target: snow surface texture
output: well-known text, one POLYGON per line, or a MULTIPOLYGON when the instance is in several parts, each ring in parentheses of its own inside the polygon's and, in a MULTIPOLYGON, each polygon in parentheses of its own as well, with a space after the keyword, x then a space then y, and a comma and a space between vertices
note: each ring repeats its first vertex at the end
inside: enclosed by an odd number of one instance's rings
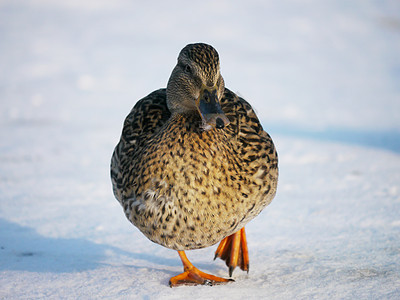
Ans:
MULTIPOLYGON (((184 1, 109 1, 103 0, 35 1, 1 0, 0 6, 0 299, 135 299, 176 299, 192 297, 196 299, 338 299, 400 299, 400 1, 200 1, 194 4, 184 1), (235 283, 222 286, 168 288, 168 279, 183 270, 177 253, 150 242, 126 220, 122 210, 112 194, 109 176, 109 162, 113 149, 119 138, 123 120, 136 101, 155 89, 165 86, 180 49, 188 43, 200 41, 214 45, 220 53, 222 71, 227 87, 237 92, 254 105, 265 128, 274 138, 280 157, 280 181, 276 198, 268 208, 247 226, 250 257, 250 274, 235 269, 235 283)), ((214 247, 188 252, 188 256, 196 266, 207 272, 226 277, 229 271, 221 260, 212 262, 214 247)))

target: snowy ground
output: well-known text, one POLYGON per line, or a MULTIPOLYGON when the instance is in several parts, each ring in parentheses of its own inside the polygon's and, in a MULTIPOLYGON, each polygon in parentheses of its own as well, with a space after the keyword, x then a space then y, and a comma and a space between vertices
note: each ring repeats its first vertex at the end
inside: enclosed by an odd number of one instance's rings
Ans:
MULTIPOLYGON (((100 1, 2 0, 0 4, 0 173, 0 299, 89 299, 98 298, 121 299, 178 299, 193 296, 200 299, 238 299, 242 298, 295 299, 400 299, 400 55, 400 5, 398 1, 204 1, 189 5, 184 1, 100 1), (254 105, 266 129, 273 136, 280 155, 281 177, 277 196, 270 206, 247 226, 250 255, 250 274, 234 271, 235 284, 213 287, 182 287, 171 290, 167 285, 169 278, 181 271, 180 260, 175 252, 152 243, 127 221, 112 194, 109 176, 109 160, 114 146, 118 141, 123 120, 137 99, 165 85, 181 48, 189 42, 206 41, 218 49, 227 87, 239 93, 254 105)), ((228 275, 223 261, 212 261, 215 247, 188 252, 189 258, 202 270, 222 276, 228 275)))

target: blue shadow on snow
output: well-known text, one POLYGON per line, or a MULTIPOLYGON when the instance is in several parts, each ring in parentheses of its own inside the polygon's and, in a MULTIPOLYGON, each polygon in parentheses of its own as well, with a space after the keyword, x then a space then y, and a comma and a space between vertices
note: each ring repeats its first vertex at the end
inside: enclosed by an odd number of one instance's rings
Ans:
POLYGON ((333 128, 319 131, 307 130, 307 129, 285 126, 287 125, 281 126, 266 123, 265 124, 264 129, 272 135, 280 135, 314 139, 316 140, 336 142, 378 148, 391 151, 396 153, 400 153, 400 130, 374 131, 333 128))
MULTIPOLYGON (((37 233, 34 229, 16 224, 0 218, 0 271, 11 270, 20 270, 32 272, 43 272, 66 273, 76 272, 95 269, 102 266, 108 265, 106 261, 110 251, 119 258, 121 258, 121 265, 128 265, 134 260, 142 260, 144 266, 149 262, 155 262, 165 266, 180 266, 178 254, 175 259, 171 259, 160 257, 144 251, 138 253, 128 252, 113 246, 95 243, 81 238, 59 238, 45 237, 37 233)), ((141 266, 131 266, 135 268, 141 268, 141 266)))

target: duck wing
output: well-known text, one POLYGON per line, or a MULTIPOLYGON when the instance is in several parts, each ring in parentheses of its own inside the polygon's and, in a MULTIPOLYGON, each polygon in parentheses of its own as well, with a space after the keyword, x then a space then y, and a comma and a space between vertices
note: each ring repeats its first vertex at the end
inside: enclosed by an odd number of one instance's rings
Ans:
POLYGON ((131 187, 131 183, 127 182, 133 165, 138 162, 140 151, 144 146, 147 140, 151 138, 168 120, 171 114, 167 107, 166 98, 166 89, 159 89, 138 101, 126 118, 124 122, 121 138, 114 151, 111 162, 111 177, 113 184, 113 190, 116 197, 123 206, 123 200, 127 197, 126 193, 131 187))
POLYGON ((221 100, 221 105, 222 109, 230 121, 230 125, 226 129, 232 140, 234 140, 233 144, 236 145, 238 154, 244 162, 257 164, 257 162, 271 169, 277 169, 277 165, 278 163, 276 150, 272 140, 268 133, 264 131, 262 126, 251 105, 245 100, 226 88, 223 98, 221 100))

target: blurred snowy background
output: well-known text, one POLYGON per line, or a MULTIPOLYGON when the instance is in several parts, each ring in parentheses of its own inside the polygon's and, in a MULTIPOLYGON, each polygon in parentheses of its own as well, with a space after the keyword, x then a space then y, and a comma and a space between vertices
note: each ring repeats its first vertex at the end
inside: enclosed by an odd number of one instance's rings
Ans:
MULTIPOLYGON (((275 299, 330 298, 380 298, 399 299, 400 293, 400 1, 328 1, 306 0, 274 1, 201 1, 196 3, 184 1, 100 1, 0 0, 0 299, 57 298, 118 298, 173 299, 193 296, 206 299, 264 298, 275 299), (227 87, 241 95, 254 106, 266 131, 272 135, 280 155, 281 178, 277 196, 270 206, 248 226, 251 273, 234 272, 235 283, 224 286, 168 289, 168 278, 182 270, 177 253, 150 242, 127 221, 112 194, 109 176, 109 162, 113 148, 118 141, 124 118, 137 100, 154 90, 165 86, 180 49, 191 42, 207 42, 219 51, 222 71, 227 87)), ((187 253, 194 264, 209 272, 225 277, 228 271, 221 261, 212 262, 214 247, 187 253)))

